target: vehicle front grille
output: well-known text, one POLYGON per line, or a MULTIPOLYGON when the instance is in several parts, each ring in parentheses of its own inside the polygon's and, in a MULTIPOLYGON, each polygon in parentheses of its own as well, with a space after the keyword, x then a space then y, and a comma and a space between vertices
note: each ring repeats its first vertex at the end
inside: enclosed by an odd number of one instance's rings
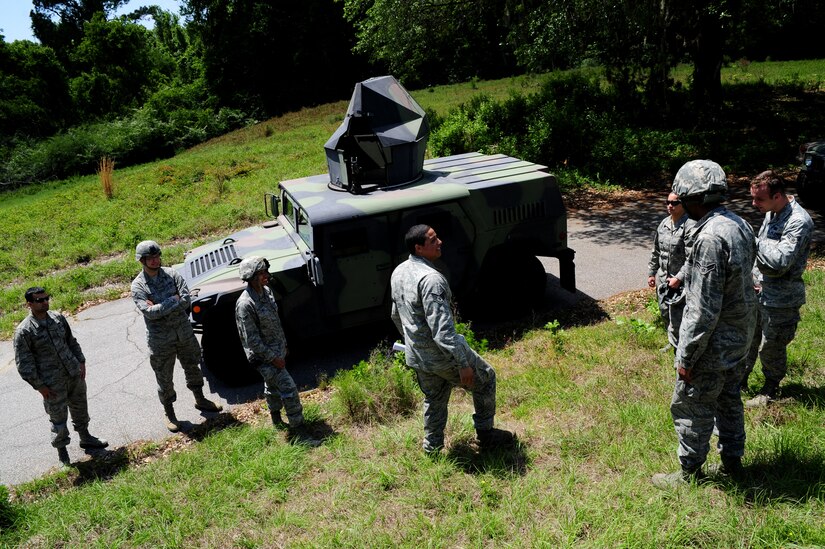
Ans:
POLYGON ((189 263, 189 272, 190 278, 196 278, 216 268, 220 267, 229 263, 238 257, 235 249, 234 244, 229 244, 215 250, 207 253, 193 259, 189 263))
POLYGON ((532 219, 542 218, 546 216, 545 203, 543 201, 526 204, 522 204, 508 208, 495 209, 493 213, 495 225, 508 225, 521 222, 532 219))

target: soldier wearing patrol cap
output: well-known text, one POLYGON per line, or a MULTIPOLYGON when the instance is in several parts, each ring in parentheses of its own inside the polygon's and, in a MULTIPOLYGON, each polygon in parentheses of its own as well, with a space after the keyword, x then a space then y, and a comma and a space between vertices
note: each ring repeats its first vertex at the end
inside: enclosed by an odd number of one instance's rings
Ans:
POLYGON ((108 446, 108 442, 90 434, 88 428, 90 419, 88 413, 86 377, 86 359, 64 316, 49 310, 50 296, 43 287, 31 287, 25 293, 25 301, 31 313, 16 328, 13 340, 17 369, 22 378, 41 394, 46 412, 51 423, 52 445, 57 449, 59 461, 65 466, 71 465, 67 447, 70 441, 67 419, 70 411, 75 430, 79 433, 81 449, 101 449, 108 446))
POLYGON ((721 205, 727 194, 726 176, 720 165, 708 160, 695 160, 685 164, 677 173, 672 187, 696 225, 687 235, 687 245, 690 249, 685 290, 685 306, 675 359, 677 377, 670 407, 679 443, 677 454, 682 468, 673 474, 654 474, 652 481, 657 487, 667 488, 703 477, 702 467, 709 451, 709 442, 715 426, 719 433, 718 446, 722 462, 721 473, 737 476, 742 473, 741 459, 745 444, 744 411, 740 395, 740 385, 756 321, 756 301, 753 289, 751 271, 756 252, 755 238, 750 225, 721 205))
POLYGON ((472 393, 474 408, 473 423, 482 449, 513 444, 516 438, 510 432, 493 428, 496 405, 496 374, 492 367, 469 347, 464 337, 456 332, 451 307, 451 292, 446 279, 432 263, 441 257, 441 241, 432 227, 425 225, 415 225, 406 232, 405 243, 411 255, 393 271, 391 278, 392 318, 405 343, 406 364, 415 371, 419 385, 424 395, 424 431, 423 450, 428 453, 438 453, 444 445, 444 431, 447 422, 448 402, 453 386, 460 386, 472 393))
POLYGON ((756 396, 745 403, 746 407, 764 406, 776 397, 779 385, 787 370, 787 346, 794 338, 800 317, 799 310, 805 302, 805 287, 802 277, 806 267, 814 224, 810 216, 793 197, 786 194, 784 180, 773 171, 769 170, 758 174, 752 182, 750 189, 753 204, 765 217, 758 234, 757 241, 758 251, 753 271, 754 283, 758 298, 759 322, 749 356, 742 388, 747 390, 747 380, 758 355, 766 381, 756 396))
POLYGON ((219 412, 223 407, 206 398, 203 393, 203 376, 199 366, 201 359, 201 350, 188 318, 188 309, 191 299, 188 288, 183 278, 173 269, 161 266, 161 248, 155 241, 142 241, 136 247, 135 257, 144 267, 133 281, 131 287, 132 298, 144 318, 147 332, 147 342, 150 352, 150 364, 155 373, 158 384, 158 396, 164 408, 168 429, 175 433, 181 428, 173 407, 176 396, 173 381, 173 370, 176 357, 184 369, 187 387, 194 393, 197 410, 209 412, 219 412))
POLYGON ((269 286, 269 263, 264 257, 253 256, 244 259, 239 266, 239 275, 243 281, 247 282, 247 287, 236 302, 235 311, 236 324, 247 359, 259 372, 263 378, 265 396, 273 424, 277 426, 282 425, 281 408, 285 408, 289 430, 299 441, 312 446, 318 446, 320 442, 312 437, 306 430, 298 389, 292 377, 286 369, 287 344, 278 313, 278 308, 273 294, 269 286))

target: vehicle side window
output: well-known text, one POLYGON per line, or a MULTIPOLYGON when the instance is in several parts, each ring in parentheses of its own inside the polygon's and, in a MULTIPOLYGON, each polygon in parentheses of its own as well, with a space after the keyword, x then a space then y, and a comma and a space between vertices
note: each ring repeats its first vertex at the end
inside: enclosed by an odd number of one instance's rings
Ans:
POLYGON ((295 210, 294 205, 290 196, 286 193, 282 193, 283 215, 291 224, 295 225, 295 210))
POLYGON ((313 247, 312 238, 312 228, 306 215, 303 209, 298 209, 296 224, 299 234, 306 244, 311 248, 313 247))

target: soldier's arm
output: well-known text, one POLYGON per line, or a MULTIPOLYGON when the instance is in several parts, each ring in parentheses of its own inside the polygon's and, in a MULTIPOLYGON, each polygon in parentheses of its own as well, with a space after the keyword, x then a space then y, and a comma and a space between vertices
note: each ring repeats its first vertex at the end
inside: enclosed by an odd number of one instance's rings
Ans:
POLYGON ((456 332, 449 299, 449 289, 444 278, 440 275, 427 275, 421 279, 419 289, 424 308, 425 318, 435 343, 445 354, 450 355, 459 368, 467 366, 469 362, 467 355, 467 344, 465 338, 456 332))
POLYGON ((154 320, 162 318, 166 316, 178 308, 178 300, 174 299, 175 296, 171 296, 161 303, 150 303, 149 298, 149 293, 142 283, 133 283, 131 290, 133 300, 137 308, 147 320, 154 320))
POLYGON ((25 333, 16 330, 14 335, 13 344, 15 352, 15 360, 18 371, 22 379, 35 389, 42 392, 43 389, 48 389, 42 379, 39 375, 29 339, 25 333))
POLYGON ((391 318, 397 329, 399 333, 403 336, 404 334, 400 316, 398 309, 395 302, 393 300, 391 308, 391 318))
POLYGON ((803 219, 791 218, 785 228, 779 240, 764 238, 758 240, 757 263, 762 274, 769 277, 778 277, 783 275, 795 264, 799 257, 810 246, 810 228, 803 219))
POLYGON ((688 369, 692 368, 705 351, 721 314, 726 274, 726 253, 720 238, 704 238, 697 242, 693 250, 694 257, 692 265, 694 269, 686 296, 686 307, 682 323, 676 357, 676 363, 688 369))
POLYGON ((66 335, 66 343, 72 353, 82 365, 86 362, 84 355, 79 344, 73 334, 66 318, 61 315, 60 317, 60 321, 64 328, 66 335))
POLYGON ((257 321, 257 313, 252 303, 243 303, 239 301, 236 305, 236 309, 235 314, 236 324, 242 345, 247 352, 252 355, 252 362, 265 363, 271 363, 276 359, 284 359, 285 352, 281 354, 277 353, 273 348, 265 343, 261 335, 257 321))
POLYGON ((191 296, 187 285, 184 278, 176 271, 172 270, 171 273, 177 287, 179 299, 177 306, 186 309, 188 308, 191 302, 191 296))
POLYGON ((659 268, 659 258, 660 254, 659 247, 659 233, 658 229, 654 232, 653 239, 653 246, 650 257, 648 265, 648 277, 655 276, 659 268))

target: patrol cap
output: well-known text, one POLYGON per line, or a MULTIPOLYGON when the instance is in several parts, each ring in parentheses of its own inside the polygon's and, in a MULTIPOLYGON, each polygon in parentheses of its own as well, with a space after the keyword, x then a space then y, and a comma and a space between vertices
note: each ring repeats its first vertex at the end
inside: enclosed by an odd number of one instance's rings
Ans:
POLYGON ((150 256, 160 256, 162 252, 160 246, 156 242, 151 240, 141 242, 136 246, 135 255, 136 260, 139 261, 143 258, 150 256))
POLYGON ((256 273, 269 269, 269 262, 265 258, 258 256, 251 256, 241 261, 239 268, 239 275, 243 281, 250 281, 256 273))
POLYGON ((686 163, 680 168, 675 177, 671 190, 681 198, 696 196, 704 196, 703 203, 716 203, 724 200, 728 190, 725 173, 720 165, 710 160, 694 160, 686 163))

